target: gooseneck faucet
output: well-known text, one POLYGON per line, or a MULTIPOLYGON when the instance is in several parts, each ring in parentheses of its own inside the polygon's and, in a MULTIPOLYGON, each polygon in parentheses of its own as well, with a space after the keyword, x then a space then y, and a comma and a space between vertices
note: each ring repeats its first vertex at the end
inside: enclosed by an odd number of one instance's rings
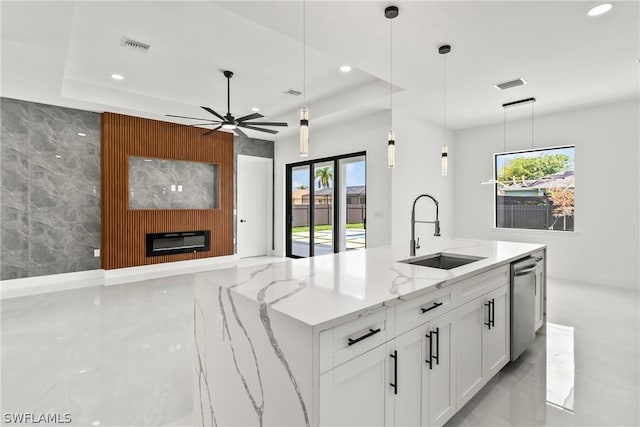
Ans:
POLYGON ((411 229, 410 252, 410 256, 416 256, 416 249, 420 249, 419 242, 419 237, 417 241, 415 239, 415 223, 432 223, 435 225, 435 229, 434 236, 438 237, 440 234, 439 209, 439 202, 432 196, 428 194, 421 194, 414 200, 412 205, 411 220, 411 229), (415 209, 417 201, 423 197, 427 197, 431 199, 434 203, 436 208, 436 216, 435 221, 416 221, 415 216, 415 209))

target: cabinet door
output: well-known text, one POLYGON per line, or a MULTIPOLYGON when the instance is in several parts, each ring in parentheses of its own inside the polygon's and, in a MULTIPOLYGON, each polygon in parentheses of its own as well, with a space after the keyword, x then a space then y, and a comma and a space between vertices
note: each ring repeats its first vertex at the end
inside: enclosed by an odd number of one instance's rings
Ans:
POLYGON ((422 426, 441 426, 456 412, 455 376, 456 368, 456 354, 454 337, 455 331, 454 313, 450 312, 433 320, 425 329, 423 350, 425 353, 424 360, 431 359, 431 363, 422 362, 423 370, 423 397, 422 426))
POLYGON ((390 379, 388 373, 391 365, 387 346, 383 344, 325 373, 320 376, 320 403, 319 426, 378 426, 391 425, 385 418, 385 402, 392 404, 393 400, 386 395, 393 395, 389 385, 390 379))
POLYGON ((393 354, 396 357, 391 359, 390 373, 391 383, 395 384, 398 389, 391 387, 391 392, 394 402, 393 412, 394 426, 400 426, 413 427, 420 426, 421 421, 422 393, 422 381, 421 368, 424 363, 423 344, 424 327, 418 327, 395 338, 395 340, 389 343, 389 355, 393 354))
POLYGON ((488 294, 484 298, 485 302, 491 302, 490 311, 491 309, 491 327, 485 325, 484 332, 485 336, 484 341, 484 353, 485 371, 484 376, 487 381, 492 377, 509 362, 510 356, 510 311, 509 286, 503 286, 488 294))
POLYGON ((488 320, 488 309, 485 305, 485 299, 481 297, 466 304, 454 311, 456 318, 456 350, 457 354, 456 363, 456 397, 457 407, 461 408, 484 385, 483 378, 483 350, 484 322, 488 320))
POLYGON ((540 263, 536 269, 535 274, 535 327, 536 331, 543 325, 544 317, 544 287, 545 273, 544 264, 540 263))

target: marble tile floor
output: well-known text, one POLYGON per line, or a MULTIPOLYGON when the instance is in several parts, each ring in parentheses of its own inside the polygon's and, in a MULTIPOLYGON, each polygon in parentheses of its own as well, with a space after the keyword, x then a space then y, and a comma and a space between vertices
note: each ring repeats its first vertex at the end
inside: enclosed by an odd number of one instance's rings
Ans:
MULTIPOLYGON (((110 287, 92 287, 1 301, 1 412, 70 413, 73 426, 114 426, 191 425, 193 366, 193 311, 192 276, 184 275, 110 287)), ((517 361, 507 366, 449 422, 447 426, 549 425, 568 426, 640 426, 639 293, 615 288, 549 279, 548 318, 550 324, 546 335, 540 335, 534 346, 517 361)))

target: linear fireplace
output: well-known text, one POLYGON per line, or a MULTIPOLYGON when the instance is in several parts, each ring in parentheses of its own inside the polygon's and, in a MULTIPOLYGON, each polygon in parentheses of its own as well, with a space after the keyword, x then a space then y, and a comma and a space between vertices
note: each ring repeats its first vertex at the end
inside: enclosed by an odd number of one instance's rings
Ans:
POLYGON ((162 233, 156 233, 146 234, 146 256, 149 257, 183 253, 190 253, 210 250, 210 230, 201 230, 197 231, 162 233))

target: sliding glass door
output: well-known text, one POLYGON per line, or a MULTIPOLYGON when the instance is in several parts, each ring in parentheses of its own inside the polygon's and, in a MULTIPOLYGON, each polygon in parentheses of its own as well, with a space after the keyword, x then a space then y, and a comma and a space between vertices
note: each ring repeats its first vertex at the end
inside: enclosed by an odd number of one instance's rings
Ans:
POLYGON ((286 256, 295 258, 315 256, 366 247, 366 156, 364 152, 301 162, 287 165, 286 170, 287 205, 286 210, 286 256))

